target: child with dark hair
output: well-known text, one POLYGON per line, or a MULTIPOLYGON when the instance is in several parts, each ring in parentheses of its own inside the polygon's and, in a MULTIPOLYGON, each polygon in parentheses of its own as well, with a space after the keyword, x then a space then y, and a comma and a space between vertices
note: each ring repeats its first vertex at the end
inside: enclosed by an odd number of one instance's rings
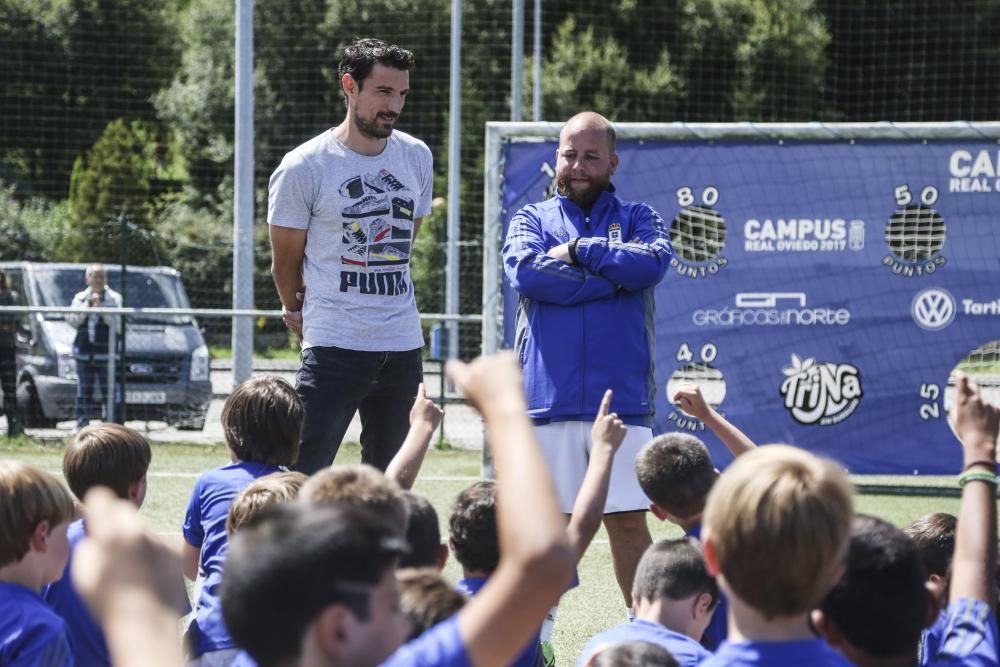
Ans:
POLYGON ((927 585, 939 609, 938 623, 922 632, 919 653, 921 665, 926 664, 937 651, 941 636, 941 623, 943 623, 948 599, 948 583, 950 575, 951 562, 954 551, 957 517, 951 514, 938 512, 926 515, 916 520, 903 530, 913 540, 922 561, 927 579, 927 585))
POLYGON ((610 628, 592 638, 581 653, 578 665, 583 665, 605 646, 633 640, 648 642, 662 646, 672 654, 681 667, 693 667, 711 655, 699 642, 712 616, 719 598, 719 589, 715 580, 707 571, 700 545, 696 539, 686 537, 656 542, 647 549, 639 563, 632 590, 636 614, 635 621, 610 628))
POLYGON ((416 638, 432 627, 456 614, 467 603, 467 597, 447 582, 436 568, 407 568, 397 570, 397 581, 399 589, 400 606, 405 616, 409 619, 411 626, 409 641, 416 638))
MULTIPOLYGON (((497 568, 500 555, 498 540, 496 483, 490 481, 481 481, 472 484, 460 493, 449 521, 449 545, 464 572, 457 588, 471 597, 476 595, 487 583, 497 568)), ((627 429, 616 413, 610 412, 612 390, 606 390, 592 429, 592 445, 589 463, 566 530, 569 543, 577 562, 582 558, 600 524, 610 481, 613 459, 623 440, 627 429)), ((512 664, 517 666, 532 667, 540 659, 542 627, 512 664)))
POLYGON ((45 604, 40 595, 43 587, 62 576, 69 554, 67 528, 74 515, 73 499, 63 485, 51 475, 37 468, 13 461, 0 461, 0 665, 42 665, 60 667, 74 665, 63 619, 45 604))
MULTIPOLYGON (((137 508, 143 505, 147 488, 147 473, 151 460, 151 449, 145 438, 134 430, 114 423, 103 423, 84 427, 67 446, 63 458, 63 473, 70 488, 81 503, 90 489, 100 486, 108 487, 119 498, 133 503, 137 508)), ((65 620, 69 642, 76 663, 82 665, 111 665, 111 658, 104 635, 99 625, 82 601, 71 580, 70 571, 76 547, 86 535, 86 525, 82 518, 70 524, 67 532, 70 548, 70 556, 61 579, 47 587, 43 593, 46 602, 65 620)))
MULTIPOLYGON (((719 476, 707 447, 699 438, 685 433, 668 433, 656 437, 641 450, 635 462, 636 472, 642 490, 651 501, 650 512, 658 519, 676 524, 690 537, 700 538, 703 511, 709 494, 719 476)), ((701 420, 720 440, 736 458, 756 448, 755 443, 708 404, 696 384, 684 384, 674 393, 673 401, 686 413, 701 420)), ((727 603, 724 593, 720 598, 717 609, 701 640, 709 650, 715 650, 727 636, 727 603)))
POLYGON ((855 664, 876 664, 880 662, 903 659, 901 664, 916 665, 916 654, 922 630, 933 618, 935 607, 925 586, 925 573, 918 550, 912 540, 899 528, 877 517, 859 515, 854 519, 845 572, 821 604, 822 614, 814 614, 815 623, 830 644, 855 664))
POLYGON ((404 491, 403 495, 408 507, 408 516, 406 538, 409 548, 408 553, 401 558, 400 568, 421 568, 430 567, 441 571, 444 567, 449 554, 448 546, 442 542, 437 512, 425 497, 411 491, 404 491))
POLYGON ((195 615, 186 633, 193 664, 202 664, 202 655, 216 654, 204 659, 205 663, 231 660, 238 652, 223 622, 218 590, 228 549, 226 527, 230 507, 236 495, 256 479, 284 470, 296 461, 303 420, 302 404, 293 386, 278 377, 259 376, 241 383, 226 400, 221 417, 224 434, 233 462, 205 473, 196 481, 183 523, 185 575, 190 579, 197 579, 195 615))
POLYGON ((937 607, 925 581, 925 573, 917 547, 903 532, 883 521, 868 517, 855 523, 845 575, 813 616, 817 628, 830 644, 860 667, 887 665, 998 665, 996 618, 993 609, 996 599, 996 487, 996 447, 1000 418, 1000 409, 983 402, 978 388, 961 372, 956 374, 956 402, 952 419, 963 450, 963 471, 958 480, 962 490, 951 572, 947 607, 932 631, 941 634, 933 652, 918 661, 918 643, 921 629, 933 620, 937 607))
POLYGON ((637 640, 632 640, 606 646, 592 656, 590 660, 586 663, 586 667, 632 667, 638 665, 645 667, 679 667, 679 663, 669 651, 658 644, 637 640))

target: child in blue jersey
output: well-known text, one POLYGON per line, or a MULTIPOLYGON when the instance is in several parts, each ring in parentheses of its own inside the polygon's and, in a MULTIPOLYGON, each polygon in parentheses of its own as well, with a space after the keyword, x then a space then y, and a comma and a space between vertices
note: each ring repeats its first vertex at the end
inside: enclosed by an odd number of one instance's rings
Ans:
MULTIPOLYGON (((150 445, 140 434, 129 428, 114 423, 103 423, 84 427, 65 449, 63 460, 63 474, 74 495, 81 501, 90 489, 99 486, 109 487, 118 497, 141 507, 146 494, 147 474, 151 459, 150 445)), ((44 600, 65 620, 70 646, 78 665, 111 665, 111 657, 101 628, 76 591, 71 580, 72 553, 86 534, 84 520, 80 519, 69 525, 68 534, 71 554, 61 579, 47 587, 43 594, 44 600)))
POLYGON ((940 610, 937 621, 932 628, 922 631, 919 654, 921 665, 926 665, 940 646, 942 624, 946 622, 946 608, 948 600, 948 584, 951 568, 951 562, 954 551, 957 517, 949 513, 937 512, 918 518, 903 530, 914 542, 924 567, 927 587, 940 610))
POLYGON ((707 667, 795 666, 840 667, 850 664, 813 633, 809 621, 810 610, 816 608, 843 572, 853 512, 853 489, 844 471, 833 462, 788 445, 771 445, 752 450, 736 459, 714 485, 705 507, 702 540, 707 566, 729 599, 729 637, 703 665, 707 667))
MULTIPOLYGON (((944 666, 995 667, 998 663, 996 618, 993 609, 996 602, 996 446, 1000 417, 1000 409, 983 403, 978 390, 961 372, 956 379, 956 402, 953 422, 963 447, 962 496, 955 537, 947 606, 936 626, 939 636, 923 664, 944 666)), ((846 573, 814 615, 815 625, 831 645, 860 667, 918 664, 918 645, 922 628, 934 620, 938 604, 926 583, 923 565, 915 544, 905 533, 884 521, 865 516, 855 523, 846 573)))
MULTIPOLYGON (((650 512, 659 519, 669 521, 679 526, 689 537, 700 538, 703 511, 708 496, 719 475, 707 448, 701 440, 692 435, 684 433, 670 433, 657 436, 641 450, 635 461, 636 473, 642 490, 651 501, 650 512)), ((720 440, 735 457, 756 448, 754 442, 729 422, 707 403, 696 384, 684 384, 674 393, 673 402, 688 414, 701 420, 720 440)), ((710 650, 716 649, 727 636, 727 602, 723 594, 701 641, 710 650)))
MULTIPOLYGON (((481 481, 472 484, 461 492, 449 520, 449 545, 464 573, 457 585, 458 589, 470 597, 478 594, 495 571, 500 557, 497 524, 497 485, 490 481, 481 481)), ((579 561, 593 537, 600 523, 609 484, 614 454, 621 445, 627 429, 615 413, 609 412, 612 396, 611 390, 606 390, 591 433, 593 444, 586 474, 574 505, 567 532, 571 547, 579 561)), ((511 664, 517 667, 532 667, 538 663, 541 648, 540 633, 535 635, 511 664)))
POLYGON ((687 537, 676 539, 658 541, 648 548, 639 563, 633 585, 633 599, 637 618, 632 622, 618 625, 595 636, 588 642, 580 656, 578 665, 582 666, 605 645, 636 640, 657 644, 666 648, 682 667, 693 667, 711 655, 699 642, 715 610, 719 594, 718 585, 706 569, 700 545, 696 539, 687 537))
POLYGON ((231 504, 237 494, 257 478, 281 471, 296 461, 303 418, 303 407, 294 389, 288 382, 276 377, 260 376, 241 383, 226 400, 221 417, 225 437, 233 463, 208 471, 196 481, 183 523, 185 575, 191 580, 197 579, 195 615, 186 633, 191 660, 197 664, 224 664, 235 656, 237 649, 223 622, 218 590, 227 553, 226 523, 231 504))
POLYGON ((58 579, 62 574, 69 556, 67 528, 74 515, 73 499, 63 485, 51 475, 39 469, 13 461, 0 461, 0 665, 42 665, 58 667, 72 666, 74 662, 69 645, 64 621, 44 603, 40 595, 44 586, 58 579))

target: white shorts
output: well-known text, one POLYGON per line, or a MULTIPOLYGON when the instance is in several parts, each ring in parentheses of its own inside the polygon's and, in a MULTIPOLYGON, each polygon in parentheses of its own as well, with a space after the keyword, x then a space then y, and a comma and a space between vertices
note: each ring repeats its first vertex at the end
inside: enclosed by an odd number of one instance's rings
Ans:
MULTIPOLYGON (((535 434, 554 481, 562 511, 566 514, 571 514, 574 503, 585 476, 592 444, 591 435, 593 422, 562 421, 533 426, 535 434)), ((647 427, 629 425, 624 441, 617 452, 613 462, 608 494, 604 510, 605 514, 648 510, 650 502, 641 490, 635 471, 635 460, 642 447, 652 439, 652 430, 647 427)))

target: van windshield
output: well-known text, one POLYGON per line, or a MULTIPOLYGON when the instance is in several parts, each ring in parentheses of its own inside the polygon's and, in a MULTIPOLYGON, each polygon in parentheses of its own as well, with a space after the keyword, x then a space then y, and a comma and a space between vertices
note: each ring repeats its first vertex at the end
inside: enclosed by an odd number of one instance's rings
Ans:
MULTIPOLYGON (((129 270, 126 277, 126 290, 122 293, 120 269, 106 266, 109 287, 123 294, 123 305, 127 307, 172 308, 190 308, 189 303, 179 278, 175 275, 135 270, 129 270)), ((65 267, 61 268, 38 268, 33 272, 41 306, 69 306, 75 294, 86 287, 84 268, 65 267)), ((128 321, 142 323, 185 324, 191 322, 190 316, 172 315, 131 315, 128 321)), ((46 313, 46 319, 58 320, 65 319, 62 313, 46 313)))

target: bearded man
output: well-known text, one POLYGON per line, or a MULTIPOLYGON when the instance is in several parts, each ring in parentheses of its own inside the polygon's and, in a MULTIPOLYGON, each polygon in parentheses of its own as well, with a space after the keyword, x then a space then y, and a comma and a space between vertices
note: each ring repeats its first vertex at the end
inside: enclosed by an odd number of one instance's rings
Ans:
POLYGON ((645 514, 649 504, 638 483, 634 470, 635 456, 652 435, 651 426, 655 391, 653 375, 654 321, 653 289, 666 274, 672 251, 662 219, 649 205, 618 198, 610 181, 618 165, 615 130, 609 121, 593 111, 574 115, 563 127, 556 155, 557 194, 545 201, 523 207, 511 220, 503 249, 504 271, 520 297, 516 321, 516 350, 523 372, 529 415, 557 488, 563 512, 569 515, 587 469, 593 420, 606 389, 614 391, 611 407, 630 428, 615 458, 604 514, 616 576, 631 617, 631 585, 639 559, 651 541, 645 514))
POLYGON ((422 218, 431 212, 433 171, 431 152, 423 142, 394 128, 410 88, 409 76, 414 60, 412 52, 370 37, 346 45, 339 67, 340 83, 347 109, 342 123, 288 152, 270 179, 268 219, 272 253, 272 275, 283 306, 284 322, 302 341, 301 365, 296 377, 296 387, 306 413, 296 469, 308 474, 331 465, 354 414, 360 412, 362 461, 384 470, 399 448, 409 430, 409 414, 421 382, 423 337, 409 270, 411 251, 422 218))

